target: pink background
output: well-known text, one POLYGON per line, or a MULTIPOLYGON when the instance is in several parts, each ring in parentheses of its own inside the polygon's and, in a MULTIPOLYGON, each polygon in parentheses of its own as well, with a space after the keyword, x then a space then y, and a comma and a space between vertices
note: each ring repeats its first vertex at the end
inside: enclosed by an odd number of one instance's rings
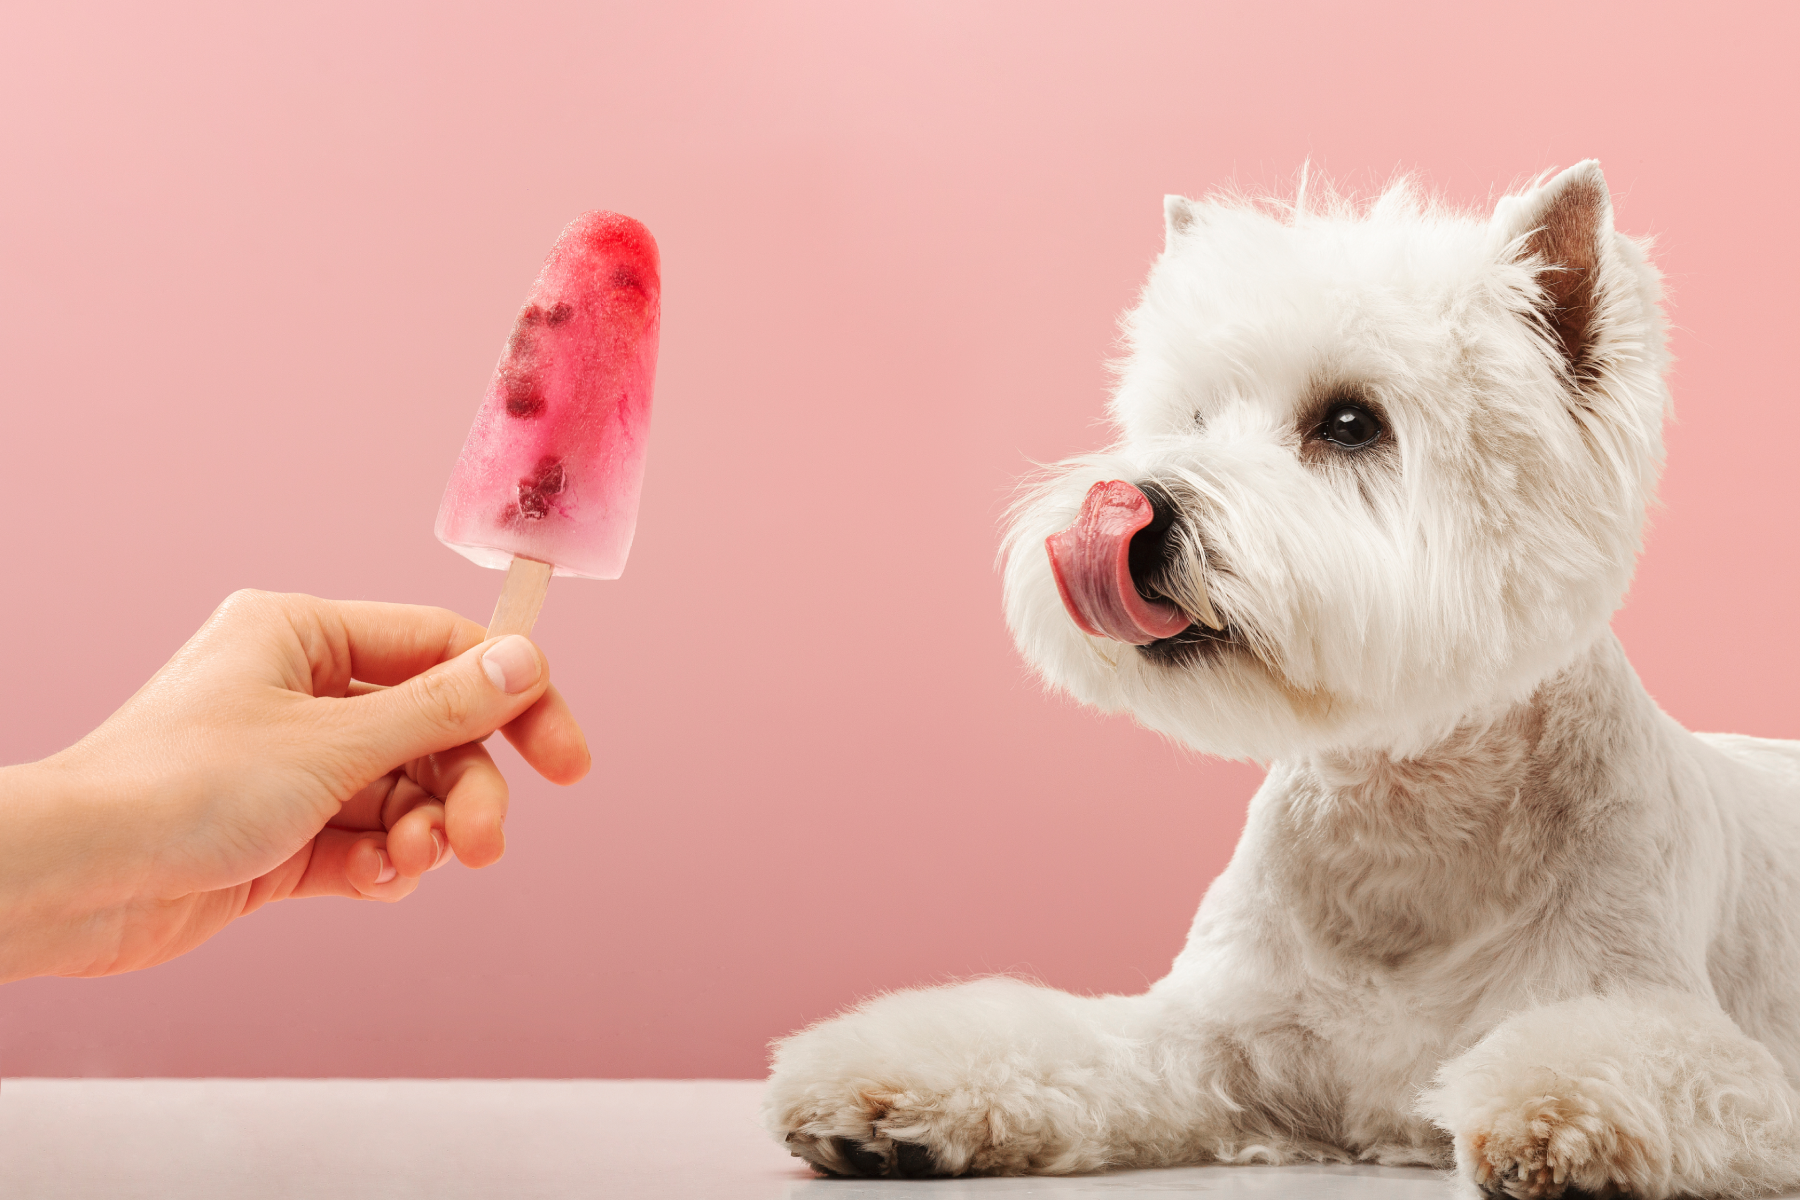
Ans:
POLYGON ((277 905, 173 964, 111 981, 28 980, 0 990, 0 1070, 9 1074, 755 1076, 769 1039, 873 990, 1006 969, 1079 990, 1137 990, 1165 970, 1205 885, 1227 858, 1258 771, 1199 759, 1040 693, 1009 648, 992 559, 1008 487, 1032 462, 1095 447, 1115 321, 1160 245, 1160 196, 1229 182, 1288 188, 1302 159, 1365 187, 1409 167, 1471 203, 1542 168, 1602 157, 1625 229, 1657 234, 1675 303, 1678 403, 1663 509, 1620 630, 1656 696, 1693 726, 1800 735, 1793 554, 1796 311, 1794 5, 1703 12, 1701 6, 1463 5, 1199 4, 619 4, 10 5, 0 22, 0 360, 5 370, 0 509, 9 513, 4 762, 51 753, 100 721, 237 586, 445 604, 484 619, 500 582, 431 539, 434 508, 515 309, 560 225, 585 207, 615 207, 649 223, 665 256, 665 311, 658 409, 637 548, 622 582, 558 581, 538 633, 597 750, 594 777, 564 793, 517 771, 507 859, 487 872, 448 869, 399 907, 327 901, 277 905))

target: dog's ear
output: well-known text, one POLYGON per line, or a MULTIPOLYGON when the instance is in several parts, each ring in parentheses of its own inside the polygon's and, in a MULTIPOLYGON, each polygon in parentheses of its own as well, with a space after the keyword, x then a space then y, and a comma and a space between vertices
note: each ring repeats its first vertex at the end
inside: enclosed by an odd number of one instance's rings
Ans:
POLYGON ((1190 230, 1199 220, 1192 202, 1185 197, 1173 194, 1164 196, 1165 234, 1165 251, 1172 248, 1178 236, 1190 230))
POLYGON ((1504 238, 1505 252, 1512 260, 1534 264, 1541 293, 1540 316, 1554 346, 1560 350, 1570 376, 1579 383, 1593 377, 1604 316, 1602 272, 1614 234, 1610 196, 1598 161, 1590 159, 1569 168, 1532 191, 1500 201, 1493 218, 1504 238))

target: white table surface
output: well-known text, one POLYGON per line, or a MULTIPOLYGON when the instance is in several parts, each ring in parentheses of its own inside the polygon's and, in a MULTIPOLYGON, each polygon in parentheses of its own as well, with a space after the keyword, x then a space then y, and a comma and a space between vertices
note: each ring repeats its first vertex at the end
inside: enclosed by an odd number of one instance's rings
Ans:
POLYGON ((1205 1167, 1073 1177, 913 1181, 820 1179, 766 1137, 755 1122, 761 1084, 753 1081, 229 1080, 6 1079, 0 1082, 0 1196, 10 1200, 210 1200, 216 1198, 267 1200, 642 1198, 646 1200, 935 1200, 1023 1196, 1116 1198, 1133 1192, 1173 1198, 1291 1197, 1312 1200, 1443 1200, 1451 1190, 1443 1176, 1426 1170, 1367 1167, 1205 1167))

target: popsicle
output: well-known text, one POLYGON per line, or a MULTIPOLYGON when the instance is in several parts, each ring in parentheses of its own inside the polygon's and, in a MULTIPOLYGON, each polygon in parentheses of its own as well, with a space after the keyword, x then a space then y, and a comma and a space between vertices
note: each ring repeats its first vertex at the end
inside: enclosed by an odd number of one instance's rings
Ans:
POLYGON ((488 634, 528 633, 540 609, 551 574, 603 579, 620 577, 633 539, 644 467, 660 326, 660 255, 648 228, 630 217, 594 210, 575 219, 561 232, 520 312, 443 496, 434 531, 442 542, 482 566, 509 570, 488 634))

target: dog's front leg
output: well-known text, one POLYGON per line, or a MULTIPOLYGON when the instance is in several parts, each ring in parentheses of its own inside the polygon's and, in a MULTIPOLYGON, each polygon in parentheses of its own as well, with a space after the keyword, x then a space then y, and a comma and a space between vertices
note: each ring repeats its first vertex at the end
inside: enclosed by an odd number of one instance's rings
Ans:
POLYGON ((1168 1087, 1166 1058, 1149 1048, 1155 1032, 1144 1028, 1146 997, 1080 997, 1002 977, 953 986, 888 994, 779 1042, 764 1107, 765 1124, 797 1155, 831 1173, 850 1175, 1064 1174, 1115 1165, 1158 1165, 1200 1157, 1197 1147, 1231 1139, 1202 1127, 1211 1118, 1228 1122, 1234 1108, 1226 1098, 1210 1094, 1196 1108, 1193 1088, 1168 1087))
POLYGON ((1624 996, 1589 997, 1527 1010, 1509 1019, 1440 1070, 1436 1087, 1421 1101, 1421 1111, 1454 1137, 1458 1175, 1466 1194, 1538 1198, 1578 1192, 1656 1199, 1673 1196, 1751 1196, 1800 1186, 1800 1099, 1767 1049, 1747 1036, 1710 1000, 1665 991, 1624 996))

